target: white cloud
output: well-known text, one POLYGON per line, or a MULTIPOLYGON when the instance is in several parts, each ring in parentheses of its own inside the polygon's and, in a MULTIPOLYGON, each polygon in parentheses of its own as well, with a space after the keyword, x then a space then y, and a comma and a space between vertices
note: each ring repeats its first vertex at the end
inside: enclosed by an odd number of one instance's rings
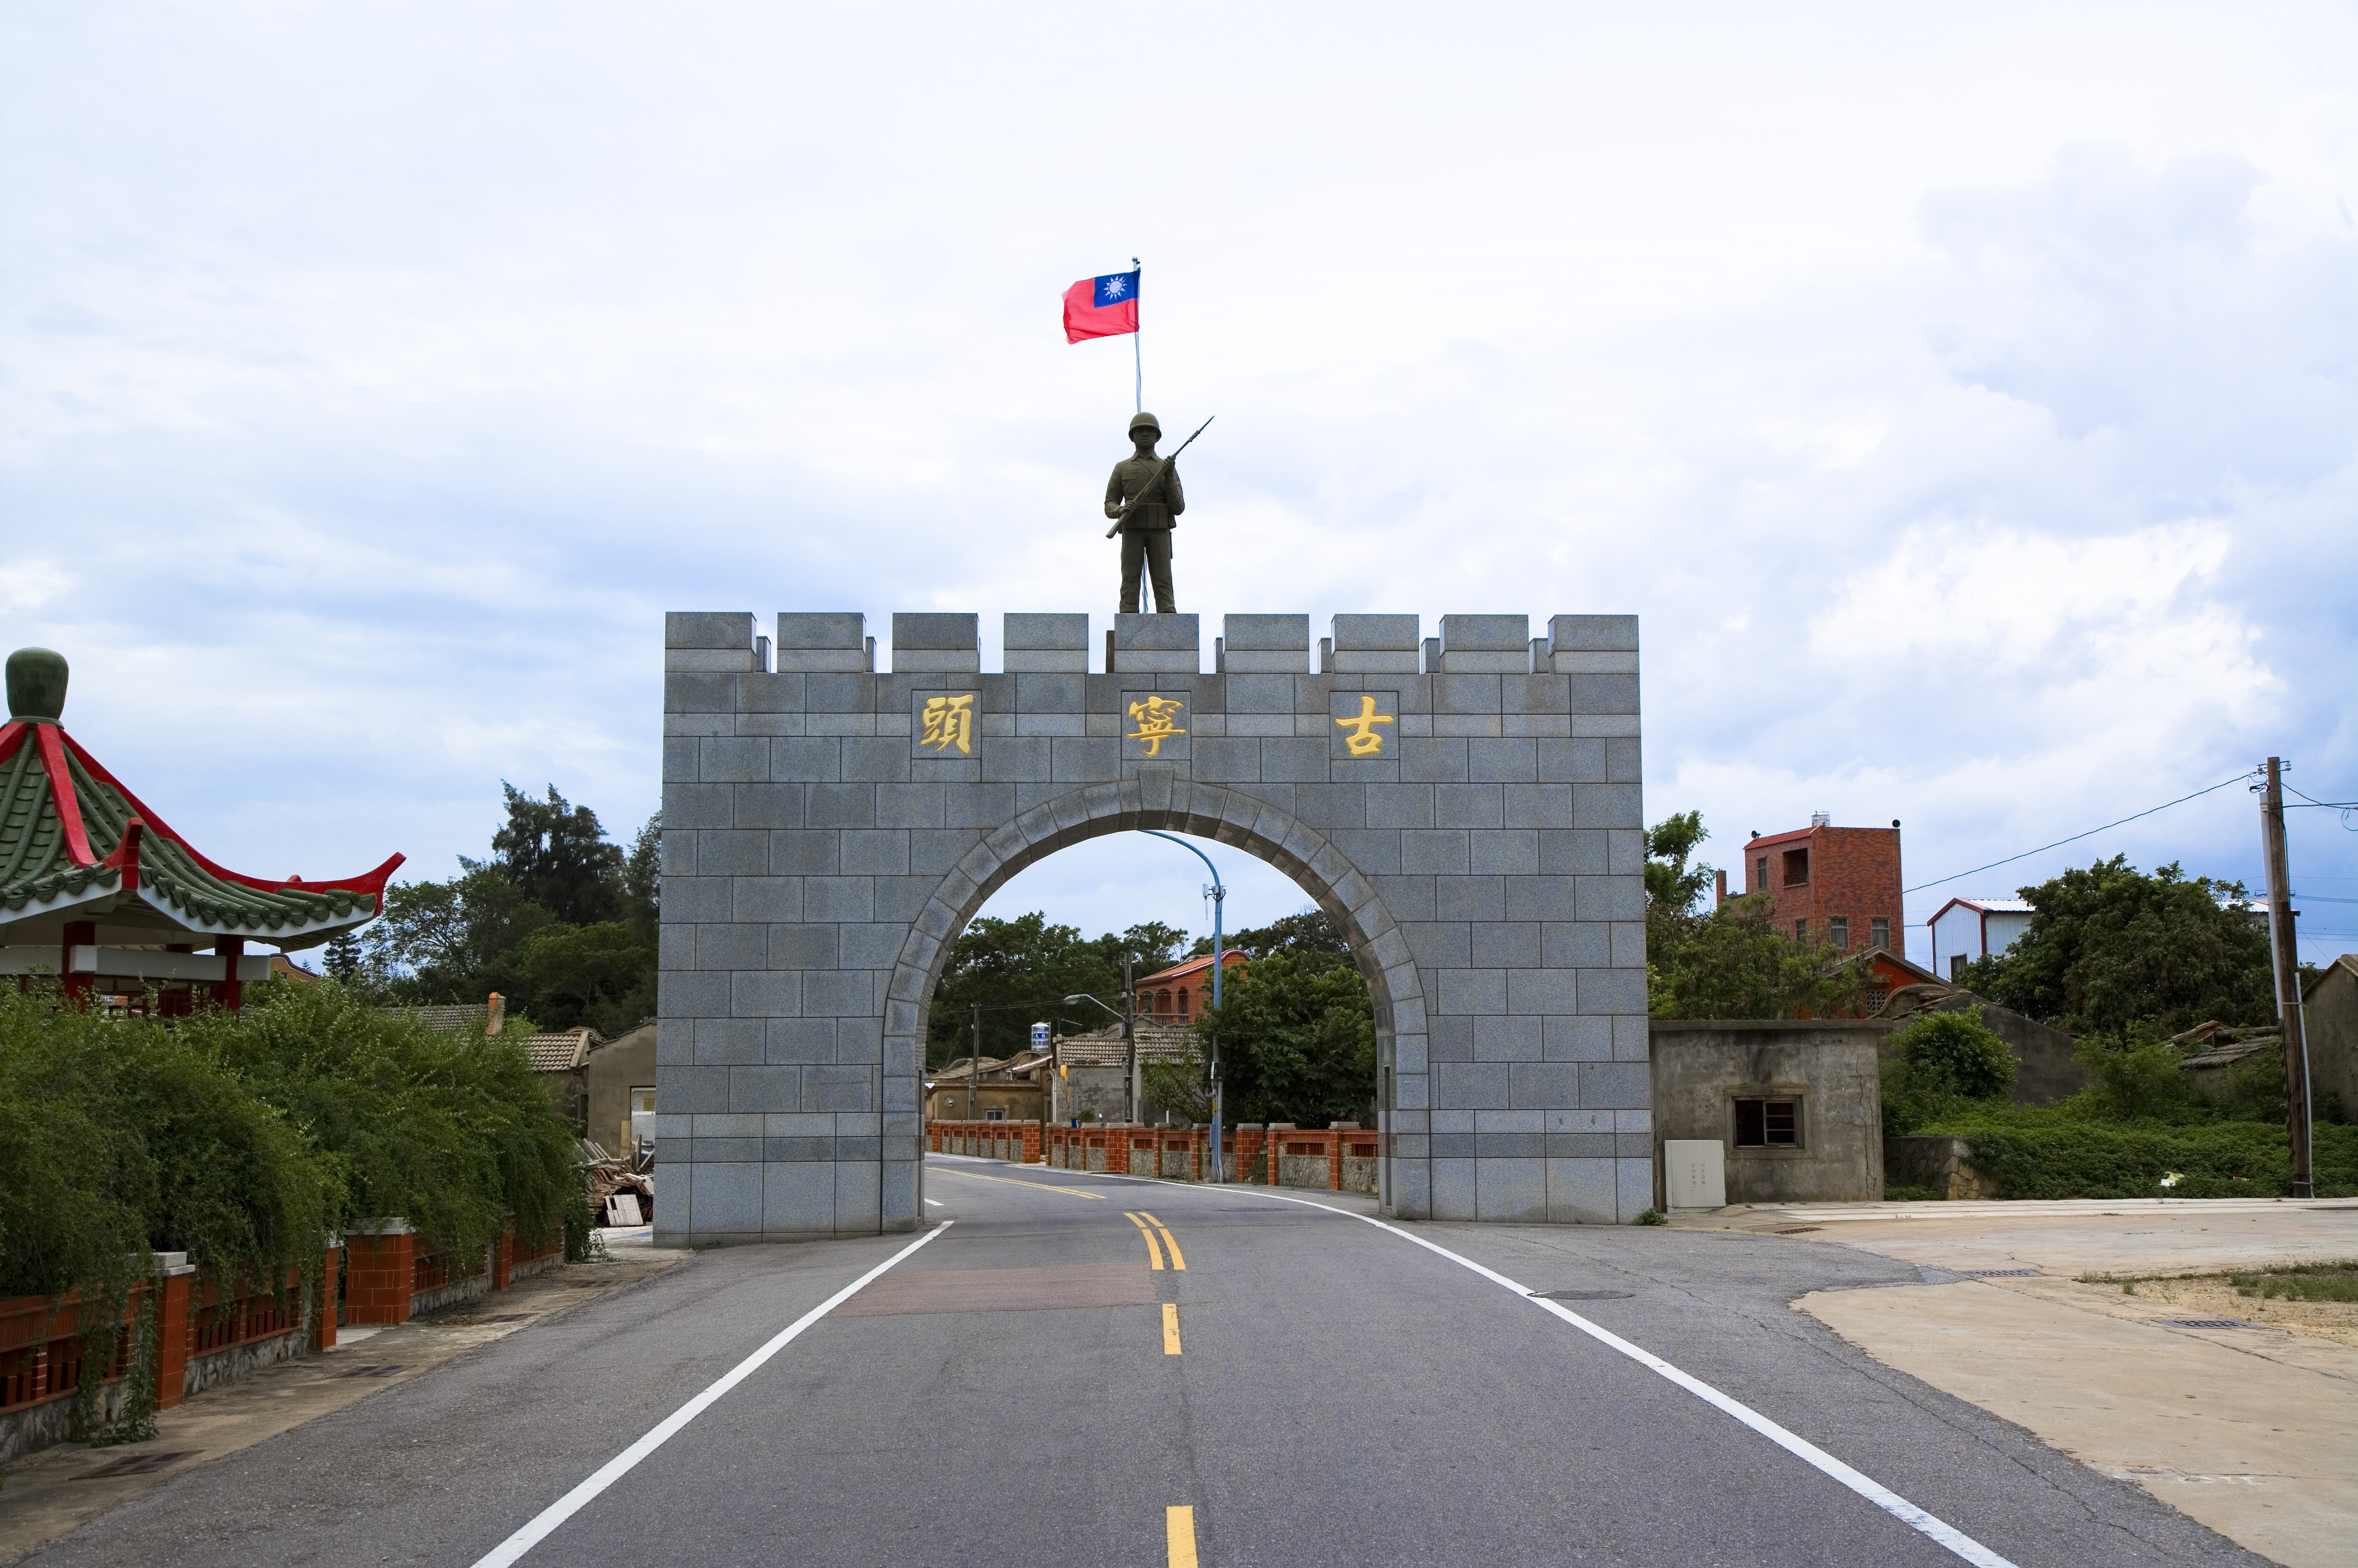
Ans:
MULTIPOLYGON (((1985 7, 1973 29, 1871 9, 1622 11, 1200 8, 1177 33, 1140 16, 1078 32, 1053 7, 816 15, 751 6, 426 5, 19 14, 0 55, 0 135, 13 236, 0 266, 0 503, 13 550, 0 591, 10 634, 74 658, 76 730, 221 859, 356 867, 398 847, 435 871, 486 842, 502 778, 562 786, 624 831, 655 806, 655 618, 666 608, 863 608, 881 637, 893 609, 1110 609, 1112 559, 1095 503, 1130 402, 1130 344, 1062 342, 1055 300, 1070 279, 1144 254, 1147 400, 1169 423, 1221 416, 1191 458, 1179 590, 1196 610, 1639 611, 1647 618, 1650 806, 1771 830, 1813 808, 1909 825, 1910 866, 1959 867, 2094 824, 2282 751, 2318 783, 2358 773, 2346 705, 2358 329, 2358 99, 2335 74, 2358 23, 2330 5, 2227 17, 2202 6, 1985 7), (1148 99, 1103 62, 1151 50, 1174 85, 1148 99)), ((2114 847, 2228 872, 2249 870, 2247 822, 2170 817, 2114 847)), ((1075 862, 1021 883, 1095 910, 1109 879, 1075 862)), ((2358 892, 2358 855, 2336 843, 2295 852, 2358 892)))

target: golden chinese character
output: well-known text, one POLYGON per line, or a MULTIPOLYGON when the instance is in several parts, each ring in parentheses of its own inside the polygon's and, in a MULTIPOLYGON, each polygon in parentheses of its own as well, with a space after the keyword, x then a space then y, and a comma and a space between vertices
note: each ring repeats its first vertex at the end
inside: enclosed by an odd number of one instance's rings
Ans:
POLYGON ((1182 700, 1150 695, 1141 701, 1129 704, 1128 710, 1139 728, 1126 738, 1145 742, 1147 757, 1155 757, 1163 740, 1186 734, 1186 730, 1176 726, 1174 716, 1184 705, 1182 700))
POLYGON ((1370 694, 1360 694, 1360 712, 1355 717, 1335 719, 1335 724, 1353 732, 1345 737, 1352 758, 1379 755, 1383 737, 1375 731, 1374 725, 1394 723, 1393 717, 1377 713, 1377 697, 1370 694))
POLYGON ((975 697, 969 694, 928 697, 922 713, 924 730, 919 744, 935 746, 937 754, 944 753, 954 744, 961 753, 970 755, 975 697))

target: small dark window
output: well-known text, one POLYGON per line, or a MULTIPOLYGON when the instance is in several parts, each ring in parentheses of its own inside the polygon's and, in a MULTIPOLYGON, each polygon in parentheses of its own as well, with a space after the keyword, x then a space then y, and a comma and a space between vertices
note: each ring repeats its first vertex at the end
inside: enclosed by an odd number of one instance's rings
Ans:
POLYGON ((1950 962, 1950 978, 1952 983, 1961 983, 1963 971, 1969 958, 1963 954, 1952 955, 1950 962))
POLYGON ((1005 1110, 1001 1108, 987 1108, 983 1114, 983 1119, 988 1121, 1000 1121, 1005 1119, 1005 1110))
POLYGON ((1794 1099, 1738 1098, 1735 1101, 1736 1147, 1800 1147, 1800 1100, 1794 1099))
POLYGON ((1848 917, 1835 916, 1829 919, 1829 939, 1832 946, 1837 952, 1847 951, 1850 944, 1848 917))
POLYGON ((1797 919, 1794 924, 1794 934, 1796 941, 1804 941, 1807 937, 1808 923, 1806 919, 1797 919))
POLYGON ((1768 886, 1768 858, 1759 856, 1754 861, 1754 891, 1766 892, 1768 886))
POLYGON ((1783 885, 1790 887, 1806 885, 1810 880, 1809 849, 1805 847, 1785 851, 1783 855, 1783 885))
POLYGON ((1873 946, 1888 951, 1890 947, 1890 921, 1887 918, 1871 918, 1869 923, 1870 928, 1870 942, 1873 946))

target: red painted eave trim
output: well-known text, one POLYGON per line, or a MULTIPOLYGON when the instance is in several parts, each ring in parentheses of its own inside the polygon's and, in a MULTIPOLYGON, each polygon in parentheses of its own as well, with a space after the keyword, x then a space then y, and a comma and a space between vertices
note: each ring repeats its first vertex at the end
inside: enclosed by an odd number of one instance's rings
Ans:
MULTIPOLYGON (((117 791, 147 831, 171 841, 211 874, 226 881, 265 892, 305 891, 311 892, 341 891, 368 895, 376 900, 381 911, 384 883, 406 857, 396 853, 374 870, 361 876, 325 881, 262 879, 235 872, 210 860, 175 831, 76 741, 55 725, 39 725, 46 762, 49 748, 60 742, 94 779, 117 791)), ((61 821, 70 821, 69 846, 80 845, 81 864, 94 864, 82 831, 78 805, 61 753, 50 773, 61 821), (56 789, 61 778, 64 782, 62 792, 56 789)))
POLYGON ((24 741, 32 726, 21 720, 10 720, 4 727, 0 727, 0 762, 4 762, 12 756, 24 741))
POLYGON ((59 818, 68 855, 76 865, 88 867, 99 863, 89 844, 80 810, 78 796, 65 756, 61 730, 54 724, 33 725, 44 769, 49 778, 53 806, 59 818))
POLYGON ((121 871, 123 875, 122 886, 126 891, 136 891, 139 881, 139 849, 146 824, 135 815, 129 821, 122 839, 115 849, 103 863, 121 871))

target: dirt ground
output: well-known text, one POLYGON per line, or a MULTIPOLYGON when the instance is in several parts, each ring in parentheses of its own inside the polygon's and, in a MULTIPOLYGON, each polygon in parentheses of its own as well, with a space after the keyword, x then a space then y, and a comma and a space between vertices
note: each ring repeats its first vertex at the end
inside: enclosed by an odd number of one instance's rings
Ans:
POLYGON ((2358 1259, 2358 1202, 2196 1202, 1790 1206, 1679 1216, 1681 1226, 1742 1229, 1855 1247, 1918 1264, 1926 1286, 1812 1293, 1795 1303, 1882 1362, 2027 1428, 2054 1447, 2146 1490, 2251 1550, 2295 1568, 2344 1568, 2358 1519, 2358 1303, 2293 1303, 2237 1294, 2225 1277, 2234 1271, 2358 1259))

